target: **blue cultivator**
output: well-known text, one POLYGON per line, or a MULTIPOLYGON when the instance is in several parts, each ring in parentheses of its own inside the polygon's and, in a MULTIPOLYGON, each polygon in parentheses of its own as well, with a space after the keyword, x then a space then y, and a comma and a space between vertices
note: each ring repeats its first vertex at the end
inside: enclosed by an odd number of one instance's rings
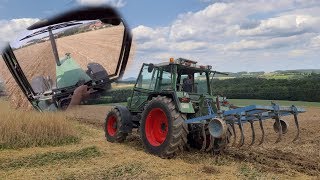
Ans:
POLYGON ((243 107, 236 107, 228 104, 229 110, 219 110, 215 114, 210 104, 212 104, 211 100, 205 100, 208 108, 208 115, 203 116, 195 118, 189 119, 185 121, 187 124, 198 123, 208 124, 209 132, 213 138, 221 138, 225 137, 228 131, 232 131, 233 137, 233 145, 235 145, 237 140, 235 129, 235 125, 238 125, 241 134, 240 139, 239 147, 243 146, 245 139, 243 125, 245 123, 249 123, 252 131, 252 140, 250 145, 253 145, 255 142, 255 135, 254 122, 258 121, 259 123, 262 134, 259 145, 264 142, 265 133, 263 123, 264 120, 273 119, 275 120, 273 127, 278 136, 276 143, 280 142, 282 138, 282 135, 287 133, 288 129, 288 125, 285 121, 280 119, 280 117, 291 115, 295 116, 294 117, 295 123, 297 129, 297 133, 293 141, 296 141, 299 137, 300 132, 298 118, 298 114, 306 111, 302 108, 299 108, 294 106, 288 107, 279 106, 279 105, 272 102, 271 106, 251 105, 243 107))

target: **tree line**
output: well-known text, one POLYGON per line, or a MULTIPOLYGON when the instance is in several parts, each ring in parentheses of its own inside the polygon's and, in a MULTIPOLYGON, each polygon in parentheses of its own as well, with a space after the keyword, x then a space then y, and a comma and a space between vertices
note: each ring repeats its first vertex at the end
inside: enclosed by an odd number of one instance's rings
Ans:
POLYGON ((231 99, 254 99, 277 100, 305 101, 320 102, 320 74, 313 74, 297 79, 275 79, 253 78, 238 78, 222 80, 213 80, 213 94, 217 94, 225 96, 231 99))

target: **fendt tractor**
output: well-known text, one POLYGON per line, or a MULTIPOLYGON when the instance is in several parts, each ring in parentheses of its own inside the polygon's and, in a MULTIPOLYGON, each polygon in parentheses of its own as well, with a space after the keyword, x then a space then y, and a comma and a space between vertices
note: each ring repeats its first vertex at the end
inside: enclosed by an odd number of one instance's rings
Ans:
MULTIPOLYGON (((298 114, 306 111, 295 106, 283 107, 272 102, 270 106, 253 105, 242 107, 238 107, 229 103, 225 98, 212 93, 214 88, 213 80, 216 74, 224 75, 228 74, 212 70, 212 65, 199 65, 194 61, 181 58, 175 59, 171 58, 168 62, 157 64, 143 64, 135 84, 132 95, 128 99, 127 106, 116 105, 107 115, 104 127, 106 139, 110 142, 123 142, 133 129, 137 129, 146 151, 164 158, 170 158, 175 156, 178 152, 191 147, 206 151, 219 153, 231 144, 241 146, 245 144, 244 130, 243 125, 248 122, 252 130, 251 146, 255 143, 255 134, 254 123, 258 122, 262 134, 259 144, 263 143, 265 135, 263 121, 273 119, 274 123, 273 127, 278 136, 277 143, 288 130, 288 123, 280 118, 289 115, 293 115, 298 132, 294 140, 299 138, 299 131, 298 114), (240 140, 237 140, 236 127, 239 126, 240 140)), ((33 106, 40 111, 46 110, 53 105, 58 109, 66 108, 75 89, 84 84, 95 90, 93 93, 109 89, 111 83, 120 79, 124 73, 128 60, 132 39, 130 31, 126 24, 117 11, 110 7, 96 8, 91 7, 68 12, 47 20, 41 21, 29 27, 31 33, 15 42, 16 47, 7 46, 2 53, 2 57, 20 88, 33 106), (79 59, 73 57, 72 53, 67 53, 60 58, 56 38, 59 44, 61 32, 69 32, 70 28, 77 27, 76 34, 83 33, 83 27, 94 27, 95 30, 97 25, 105 24, 109 27, 122 25, 124 29, 122 33, 123 37, 118 60, 114 73, 106 71, 105 67, 94 61, 88 64, 87 69, 82 69, 79 64, 79 59), (35 76, 30 83, 18 62, 25 59, 17 59, 15 55, 24 48, 41 45, 42 41, 50 42, 56 66, 55 77, 47 78, 43 76, 35 76), (21 46, 21 42, 25 41, 26 45, 21 46)), ((67 49, 74 50, 75 42, 69 44, 67 49)), ((87 53, 91 55, 99 53, 97 49, 91 48, 93 52, 87 53)), ((108 40, 109 36, 102 36, 98 39, 104 38, 108 40)), ((78 52, 82 57, 84 52, 78 52)), ((103 50, 108 52, 112 48, 103 50)), ((105 61, 109 62, 106 56, 105 61)), ((85 43, 83 47, 89 45, 85 43)), ((111 46, 115 44, 106 44, 111 46)))
POLYGON ((233 144, 239 146, 243 146, 245 142, 243 123, 250 123, 252 131, 252 136, 251 145, 255 144, 255 137, 254 122, 258 121, 262 132, 262 137, 259 144, 263 143, 265 135, 263 124, 263 120, 270 119, 275 119, 273 127, 278 136, 276 143, 281 140, 283 134, 287 133, 288 129, 288 123, 279 117, 293 114, 295 121, 298 132, 294 140, 297 140, 299 136, 299 126, 297 117, 298 113, 304 112, 304 109, 293 106, 289 107, 281 107, 273 102, 271 106, 252 105, 244 107, 238 107, 231 104, 224 98, 211 94, 214 87, 212 81, 215 75, 220 74, 228 75, 221 72, 211 70, 212 66, 197 65, 197 62, 190 60, 181 58, 174 60, 172 57, 169 62, 157 64, 143 64, 133 90, 132 96, 128 100, 127 107, 121 106, 116 106, 109 112, 105 121, 105 133, 106 139, 110 142, 123 142, 126 138, 133 128, 138 128, 142 142, 146 150, 151 153, 164 158, 168 158, 172 157, 180 151, 186 148, 193 147, 205 151, 212 151, 218 153, 224 150, 233 138, 233 144), (240 140, 237 144, 235 125, 239 125, 240 135, 240 140))

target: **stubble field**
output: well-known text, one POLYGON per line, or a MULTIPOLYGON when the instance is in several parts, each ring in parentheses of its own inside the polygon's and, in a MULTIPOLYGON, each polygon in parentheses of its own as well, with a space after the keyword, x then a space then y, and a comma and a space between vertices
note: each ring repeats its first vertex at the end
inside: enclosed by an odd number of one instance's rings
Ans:
MULTIPOLYGON (((263 145, 256 145, 249 147, 251 130, 246 125, 246 144, 243 148, 229 147, 222 155, 215 155, 193 149, 182 153, 172 159, 162 159, 145 152, 136 131, 122 144, 107 142, 104 137, 103 124, 106 113, 110 110, 111 106, 82 106, 64 114, 74 126, 81 138, 79 143, 55 147, 38 147, 15 150, 0 150, 0 178, 14 179, 25 178, 41 179, 49 177, 49 179, 160 179, 280 179, 292 178, 297 179, 319 179, 320 165, 320 128, 318 124, 320 117, 320 108, 308 107, 306 113, 299 115, 301 130, 301 139, 296 143, 291 142, 295 135, 293 121, 289 120, 290 125, 289 132, 283 138, 282 142, 275 144, 276 136, 272 128, 272 122, 265 123, 266 141, 263 145)), ((257 142, 261 136, 257 131, 257 142)))

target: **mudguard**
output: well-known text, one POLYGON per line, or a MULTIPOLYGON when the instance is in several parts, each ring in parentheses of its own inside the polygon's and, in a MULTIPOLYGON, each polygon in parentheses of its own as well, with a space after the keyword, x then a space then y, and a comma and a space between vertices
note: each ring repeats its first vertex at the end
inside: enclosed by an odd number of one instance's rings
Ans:
POLYGON ((132 120, 132 116, 130 112, 127 107, 118 105, 114 107, 116 108, 115 109, 119 110, 122 123, 122 125, 120 131, 124 133, 130 133, 132 132, 133 124, 132 120))

